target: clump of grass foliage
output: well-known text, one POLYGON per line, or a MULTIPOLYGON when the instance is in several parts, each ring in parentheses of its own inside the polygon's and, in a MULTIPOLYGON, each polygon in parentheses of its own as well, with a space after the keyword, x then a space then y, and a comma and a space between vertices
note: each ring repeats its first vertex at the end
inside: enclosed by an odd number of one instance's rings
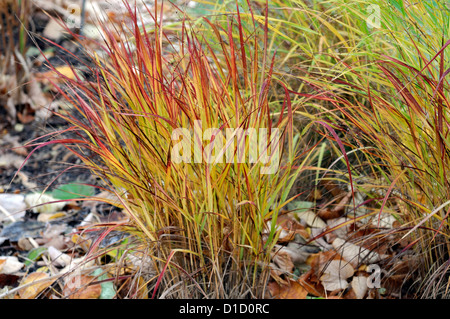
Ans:
MULTIPOLYGON (((269 55, 266 41, 260 42, 255 16, 229 15, 225 27, 204 18, 212 33, 207 37, 182 19, 178 28, 165 29, 161 11, 137 12, 126 3, 131 20, 118 31, 101 26, 104 33, 103 54, 91 54, 92 62, 88 66, 94 81, 66 78, 66 87, 60 87, 60 93, 73 107, 73 112, 59 114, 73 126, 65 132, 77 133, 78 138, 61 138, 42 143, 39 147, 53 143, 62 143, 82 160, 84 164, 102 179, 106 187, 116 194, 142 242, 149 250, 156 276, 150 279, 151 293, 154 298, 172 287, 172 296, 195 297, 261 297, 268 277, 270 252, 278 237, 276 221, 282 207, 291 200, 289 193, 296 178, 316 154, 313 146, 303 149, 298 147, 301 136, 293 134, 292 115, 295 111, 286 88, 284 98, 279 100, 281 115, 274 116, 270 107, 272 82, 280 81, 273 77, 273 56, 269 55), (218 129, 202 142, 204 151, 209 143, 224 138, 226 129, 279 129, 280 140, 270 140, 263 148, 279 148, 279 157, 272 158, 280 168, 270 174, 264 174, 265 164, 259 161, 207 163, 204 159, 198 162, 177 162, 170 156, 176 142, 172 134, 181 127, 194 134, 196 123, 201 123, 203 129, 214 128, 218 129), (151 27, 141 22, 142 13, 155 22, 151 27), (250 32, 243 28, 244 21, 254 29, 250 32), (126 40, 117 41, 117 33, 126 40)), ((247 157, 252 150, 249 138, 244 138, 233 144, 223 144, 225 152, 237 153, 239 147, 247 157)))
MULTIPOLYGON (((103 29, 105 34, 104 55, 91 54, 93 65, 88 66, 95 80, 66 79, 67 87, 59 90, 77 111, 62 116, 73 125, 70 130, 79 134, 79 138, 52 141, 66 144, 120 199, 120 204, 129 215, 143 242, 149 249, 156 275, 152 280, 152 294, 157 297, 165 288, 177 286, 176 293, 189 297, 206 296, 221 297, 262 296, 268 274, 269 253, 277 238, 276 220, 281 208, 300 194, 291 188, 297 180, 317 158, 316 143, 326 143, 329 157, 342 157, 347 167, 340 173, 339 182, 351 184, 354 193, 363 192, 375 186, 385 190, 382 194, 369 194, 379 210, 392 212, 403 226, 396 230, 412 240, 406 250, 413 249, 423 257, 420 278, 429 278, 417 287, 422 295, 446 296, 449 250, 448 244, 449 166, 448 62, 445 53, 449 43, 449 13, 444 2, 426 1, 410 3, 401 0, 371 1, 330 0, 326 1, 276 0, 269 1, 219 1, 209 8, 216 19, 201 18, 183 19, 167 28, 163 27, 162 12, 144 12, 153 18, 154 26, 143 26, 139 13, 130 8, 131 23, 119 30, 103 29), (280 128, 280 167, 275 174, 261 174, 261 163, 176 163, 171 160, 172 134, 178 127, 193 132, 196 121, 206 128, 217 128, 223 132, 228 128, 280 128), (321 138, 306 140, 307 129, 293 125, 298 115, 311 123, 319 122, 330 132, 327 143, 321 138), (367 20, 374 5, 380 9, 379 21, 372 26, 367 20), (117 33, 125 36, 128 40, 116 41, 117 33), (369 181, 355 185, 351 176, 354 180, 369 181)), ((204 141, 204 146, 222 137, 215 133, 204 141)), ((244 140, 245 155, 251 151, 249 140, 244 140)))
POLYGON ((448 220, 449 190, 449 152, 448 71, 450 67, 446 53, 449 43, 449 10, 446 2, 430 1, 408 2, 400 0, 386 1, 339 1, 280 1, 280 7, 286 6, 279 21, 274 18, 274 25, 288 25, 294 19, 310 18, 309 31, 298 31, 288 35, 283 27, 275 29, 275 33, 285 32, 284 40, 295 46, 302 52, 313 48, 314 43, 326 43, 325 50, 312 50, 315 54, 313 59, 301 58, 292 60, 294 54, 290 52, 285 55, 282 61, 288 64, 302 66, 307 72, 293 75, 294 80, 287 83, 300 83, 297 92, 305 93, 292 103, 301 102, 309 114, 314 113, 339 131, 349 153, 362 154, 362 158, 352 168, 353 178, 371 176, 369 184, 360 188, 365 189, 379 179, 385 189, 382 196, 378 195, 378 206, 381 211, 391 206, 402 226, 403 236, 410 238, 411 244, 406 248, 413 249, 420 257, 420 273, 415 278, 422 278, 417 286, 418 296, 448 296, 448 268, 449 248, 448 244, 449 228, 448 220), (309 34, 313 38, 316 31, 317 36, 310 46, 304 50, 298 42, 309 34), (377 26, 368 23, 374 5, 379 11, 377 26))
MULTIPOLYGON (((415 250, 421 261, 417 278, 423 278, 417 285, 418 296, 438 296, 449 295, 447 286, 449 249, 448 245, 449 227, 448 221, 449 189, 448 75, 450 67, 446 53, 449 42, 450 14, 447 1, 421 1, 413 3, 401 0, 383 1, 357 1, 337 0, 323 1, 280 0, 268 2, 271 14, 267 26, 269 33, 269 50, 278 51, 274 76, 283 79, 290 90, 296 93, 291 102, 298 107, 297 113, 311 120, 323 120, 338 131, 353 164, 350 168, 354 180, 368 181, 354 186, 358 193, 374 187, 385 191, 369 194, 378 204, 378 209, 392 212, 402 225, 403 236, 411 241, 407 250, 415 250)), ((212 11, 232 13, 234 1, 216 2, 212 11)), ((264 1, 258 1, 261 9, 255 16, 260 25, 264 25, 264 1)), ((344 170, 339 176, 339 181, 352 182, 344 170)), ((328 156, 340 156, 333 150, 328 156)))
POLYGON ((363 142, 359 141, 357 147, 377 144, 376 156, 371 155, 374 164, 388 174, 384 176, 386 183, 389 187, 388 196, 394 188, 400 192, 395 196, 407 208, 402 211, 402 224, 405 229, 405 237, 411 235, 411 245, 419 255, 423 255, 421 268, 423 281, 417 289, 425 296, 440 296, 448 294, 444 278, 449 274, 446 264, 449 255, 448 238, 449 234, 448 215, 449 181, 448 176, 449 162, 448 117, 448 82, 446 78, 449 65, 445 54, 448 43, 449 10, 443 4, 432 1, 424 1, 407 7, 400 0, 384 19, 385 25, 391 32, 387 35, 395 45, 394 55, 381 55, 375 63, 382 76, 383 82, 372 86, 371 78, 361 75, 361 79, 368 84, 353 86, 357 98, 352 101, 338 99, 336 105, 344 115, 345 126, 355 128, 363 142))

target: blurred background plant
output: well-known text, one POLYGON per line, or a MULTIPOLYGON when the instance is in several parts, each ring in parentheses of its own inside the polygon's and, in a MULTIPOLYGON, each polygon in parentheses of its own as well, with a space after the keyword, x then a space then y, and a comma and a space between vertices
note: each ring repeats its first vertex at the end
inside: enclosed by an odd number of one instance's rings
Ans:
POLYGON ((11 1, 3 1, 0 7, 0 83, 0 101, 1 111, 4 115, 5 120, 3 122, 14 124, 18 121, 22 123, 28 123, 30 116, 35 114, 35 112, 43 108, 47 103, 40 87, 35 80, 32 70, 32 64, 27 56, 27 52, 30 45, 29 30, 31 14, 34 8, 31 0, 13 0, 11 1))

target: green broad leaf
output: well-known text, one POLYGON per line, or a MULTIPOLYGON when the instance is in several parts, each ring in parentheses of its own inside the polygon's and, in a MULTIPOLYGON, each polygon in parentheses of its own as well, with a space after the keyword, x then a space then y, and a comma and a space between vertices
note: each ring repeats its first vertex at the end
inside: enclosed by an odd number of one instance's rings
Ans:
MULTIPOLYGON (((99 299, 112 299, 116 296, 116 291, 113 282, 110 281, 101 283, 101 289, 102 287, 101 293, 99 299)), ((95 276, 96 276, 98 281, 104 280, 108 279, 108 275, 106 273, 102 274, 103 270, 99 268, 98 268, 90 275, 95 276)))
POLYGON ((310 210, 313 206, 314 205, 313 202, 303 201, 294 201, 287 204, 287 209, 290 210, 294 211, 299 212, 310 210))
POLYGON ((63 185, 62 185, 53 191, 51 194, 54 198, 63 200, 80 198, 92 196, 95 194, 95 190, 93 186, 75 183, 71 183, 63 185))
POLYGON ((27 266, 31 265, 31 264, 39 259, 42 255, 44 253, 47 251, 47 247, 40 247, 30 250, 27 256, 27 260, 23 263, 27 266))

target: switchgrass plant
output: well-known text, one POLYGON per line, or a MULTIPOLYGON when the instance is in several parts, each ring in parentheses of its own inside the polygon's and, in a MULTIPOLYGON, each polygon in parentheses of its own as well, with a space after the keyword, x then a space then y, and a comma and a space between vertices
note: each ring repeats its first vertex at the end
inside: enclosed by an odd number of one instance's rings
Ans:
POLYGON ((299 148, 302 135, 293 133, 292 115, 296 111, 287 92, 279 102, 282 113, 275 116, 269 106, 271 85, 273 81, 273 58, 255 35, 243 29, 239 14, 229 15, 226 28, 205 18, 205 22, 212 31, 208 36, 191 28, 184 20, 178 30, 165 31, 162 16, 164 1, 160 11, 149 9, 144 13, 152 17, 154 24, 150 30, 142 23, 141 14, 125 2, 132 20, 117 29, 100 26, 105 36, 101 53, 91 52, 93 66, 88 66, 95 79, 89 82, 79 78, 72 79, 65 77, 67 87, 60 87, 60 93, 74 107, 70 112, 58 114, 72 125, 66 132, 76 133, 79 138, 64 138, 59 137, 36 146, 41 147, 50 143, 61 143, 78 156, 89 169, 100 177, 106 187, 119 198, 119 205, 128 215, 142 242, 149 249, 152 266, 157 275, 149 279, 152 297, 213 297, 217 298, 240 297, 262 297, 268 277, 270 252, 278 237, 276 222, 281 209, 294 198, 288 196, 297 177, 316 154, 314 146, 299 148), (117 41, 117 33, 128 40, 117 41))

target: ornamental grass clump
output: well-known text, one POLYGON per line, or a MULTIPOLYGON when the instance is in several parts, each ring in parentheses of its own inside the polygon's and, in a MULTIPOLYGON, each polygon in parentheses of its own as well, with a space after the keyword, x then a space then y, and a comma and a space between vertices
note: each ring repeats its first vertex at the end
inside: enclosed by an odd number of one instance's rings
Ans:
POLYGON ((330 92, 325 84, 315 93, 331 104, 338 112, 328 112, 334 116, 328 118, 346 138, 344 142, 350 151, 362 154, 365 159, 365 171, 372 181, 379 179, 374 199, 378 202, 379 215, 384 211, 391 211, 401 226, 394 231, 410 242, 400 253, 405 254, 412 252, 418 257, 415 261, 418 271, 415 275, 414 289, 418 297, 439 297, 448 296, 448 291, 449 227, 448 220, 450 199, 449 168, 449 88, 448 80, 449 66, 447 54, 450 43, 448 34, 449 10, 441 3, 433 1, 423 1, 407 7, 403 1, 390 1, 391 5, 381 6, 382 10, 380 30, 395 49, 390 55, 380 55, 373 62, 379 73, 376 79, 366 73, 350 68, 359 81, 342 82, 351 93, 350 97, 330 92))
POLYGON ((65 77, 66 85, 59 88, 61 95, 74 107, 68 112, 58 114, 72 125, 66 132, 77 133, 77 138, 59 138, 40 144, 62 143, 82 160, 86 167, 99 176, 106 187, 119 198, 119 205, 128 215, 137 235, 148 249, 155 275, 148 279, 151 296, 180 297, 261 297, 268 277, 270 253, 278 236, 276 221, 282 207, 291 200, 289 195, 292 184, 314 154, 314 147, 298 150, 300 135, 294 136, 292 126, 292 109, 288 90, 280 102, 281 114, 274 116, 269 106, 273 61, 256 36, 243 30, 239 14, 229 16, 228 28, 223 28, 204 18, 212 31, 212 37, 204 37, 183 20, 176 29, 164 30, 162 16, 164 2, 160 11, 137 12, 126 3, 131 19, 119 30, 101 26, 105 37, 101 53, 92 53, 89 68, 93 81, 65 77), (144 24, 141 13, 153 18, 153 25, 144 24))

